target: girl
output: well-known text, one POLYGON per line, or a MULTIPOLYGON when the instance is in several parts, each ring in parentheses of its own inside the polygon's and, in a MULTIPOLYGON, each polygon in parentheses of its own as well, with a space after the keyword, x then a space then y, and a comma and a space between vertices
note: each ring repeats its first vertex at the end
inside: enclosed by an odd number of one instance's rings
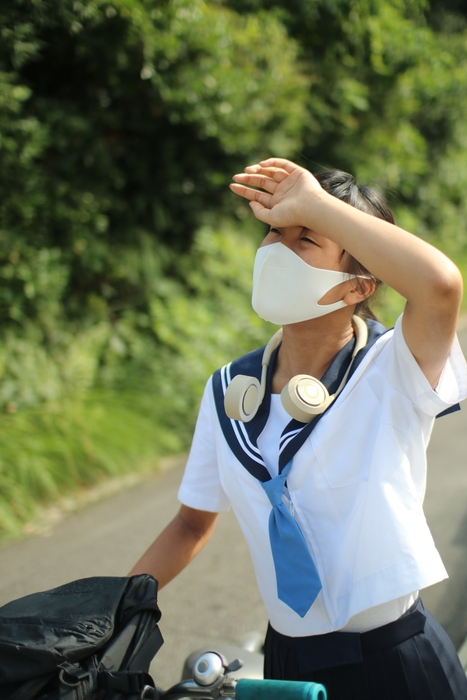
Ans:
POLYGON ((316 681, 326 685, 329 700, 467 699, 467 681, 449 638, 420 602, 419 591, 447 576, 427 526, 422 509, 426 475, 426 449, 435 417, 467 396, 467 369, 454 334, 462 295, 462 278, 453 263, 433 247, 395 225, 385 201, 371 189, 357 187, 350 176, 336 171, 315 176, 288 160, 268 159, 233 177, 232 192, 249 200, 255 217, 271 226, 255 258, 252 303, 259 316, 283 328, 267 346, 233 362, 213 375, 206 387, 186 471, 179 492, 181 510, 130 573, 150 573, 164 586, 191 560, 210 537, 219 512, 232 505, 249 545, 259 586, 270 620, 265 647, 265 677, 316 681), (382 280, 408 300, 394 330, 386 332, 375 320, 367 303, 382 280))

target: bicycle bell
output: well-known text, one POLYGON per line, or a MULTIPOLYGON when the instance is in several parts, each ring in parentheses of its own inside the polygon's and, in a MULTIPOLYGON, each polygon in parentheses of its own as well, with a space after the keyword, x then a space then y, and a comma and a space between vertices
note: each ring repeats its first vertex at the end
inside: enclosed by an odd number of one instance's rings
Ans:
POLYGON ((195 663, 193 670, 193 678, 199 685, 206 686, 212 685, 221 677, 225 675, 225 669, 227 665, 227 662, 223 656, 216 652, 209 651, 202 654, 195 663))
POLYGON ((225 658, 219 652, 207 651, 200 656, 196 661, 193 668, 193 679, 198 685, 205 686, 210 686, 225 678, 226 674, 238 670, 244 665, 240 659, 236 659, 229 664, 225 658))

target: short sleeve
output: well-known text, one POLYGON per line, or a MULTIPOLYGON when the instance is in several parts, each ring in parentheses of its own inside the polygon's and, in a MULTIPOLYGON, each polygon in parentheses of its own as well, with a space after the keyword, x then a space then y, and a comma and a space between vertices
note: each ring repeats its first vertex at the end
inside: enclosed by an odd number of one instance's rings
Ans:
POLYGON ((215 431, 219 430, 216 417, 213 412, 213 399, 212 378, 207 382, 202 399, 192 443, 183 478, 178 493, 178 498, 181 503, 195 509, 213 512, 219 512, 229 510, 230 502, 224 491, 220 482, 217 458, 215 431))
POLYGON ((414 405, 429 416, 435 416, 467 397, 467 365, 456 336, 436 389, 432 388, 406 343, 402 329, 402 316, 400 316, 395 324, 393 340, 393 348, 394 354, 390 362, 389 371, 390 380, 396 388, 413 401, 414 405))

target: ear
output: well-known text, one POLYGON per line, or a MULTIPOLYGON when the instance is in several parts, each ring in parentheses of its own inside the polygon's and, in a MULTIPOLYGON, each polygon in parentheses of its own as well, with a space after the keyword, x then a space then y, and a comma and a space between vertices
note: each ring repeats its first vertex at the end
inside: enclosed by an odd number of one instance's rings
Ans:
POLYGON ((351 280, 351 289, 347 292, 343 298, 343 301, 350 306, 360 303, 371 296, 374 292, 376 288, 376 281, 372 278, 369 279, 365 278, 355 278, 351 280))

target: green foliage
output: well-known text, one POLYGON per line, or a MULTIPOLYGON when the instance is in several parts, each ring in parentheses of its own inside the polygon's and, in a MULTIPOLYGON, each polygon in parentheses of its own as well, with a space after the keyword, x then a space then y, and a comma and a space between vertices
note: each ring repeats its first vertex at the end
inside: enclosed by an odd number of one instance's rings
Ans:
POLYGON ((116 0, 113 4, 103 0, 20 0, 0 7, 0 77, 6 90, 0 104, 1 147, 0 157, 4 175, 0 211, 0 232, 5 253, 3 322, 11 326, 11 313, 24 314, 44 326, 56 325, 57 315, 39 307, 40 298, 24 270, 38 251, 50 250, 49 273, 57 292, 63 281, 60 300, 65 318, 87 323, 99 322, 104 314, 115 320, 128 304, 145 312, 143 293, 124 272, 116 249, 130 248, 142 231, 173 248, 186 249, 207 213, 226 209, 227 182, 244 162, 271 147, 286 151, 298 143, 297 135, 304 118, 302 94, 303 79, 296 71, 296 49, 279 22, 272 17, 244 18, 218 5, 195 0, 155 3, 151 0, 116 0), (11 270, 16 261, 22 269, 11 270))
POLYGON ((80 248, 84 267, 98 263, 95 253, 85 253, 92 240, 111 229, 113 238, 129 240, 134 225, 184 245, 196 228, 205 207, 220 206, 230 173, 248 156, 272 144, 279 149, 297 143, 296 134, 304 116, 299 93, 304 81, 295 73, 295 46, 286 36, 281 24, 272 18, 242 18, 221 7, 198 0, 157 3, 147 0, 117 0, 113 5, 102 0, 75 2, 68 0, 25 0, 16 2, 16 11, 2 12, 3 69, 14 72, 17 81, 32 90, 27 110, 43 125, 49 137, 48 147, 40 164, 48 199, 44 208, 41 232, 48 239, 80 248), (56 206, 50 212, 50 200, 56 198, 56 206))
POLYGON ((348 170, 365 183, 378 186, 390 195, 399 223, 420 235, 433 241, 454 257, 466 255, 465 213, 464 196, 467 173, 467 145, 464 126, 467 107, 467 26, 464 6, 455 1, 447 3, 424 0, 337 0, 331 3, 326 0, 295 0, 286 4, 280 0, 232 0, 229 5, 239 11, 248 13, 266 10, 281 18, 290 34, 301 45, 300 57, 310 80, 307 109, 309 117, 303 131, 302 163, 313 171, 326 167, 348 170))
POLYGON ((156 403, 150 393, 142 394, 100 392, 92 391, 81 400, 65 401, 41 408, 29 409, 14 416, 1 417, 0 458, 0 540, 19 536, 23 531, 24 523, 36 519, 38 503, 50 503, 80 487, 95 483, 105 478, 119 476, 137 469, 141 471, 153 468, 161 456, 182 450, 183 445, 175 434, 164 430, 162 405, 156 403))
POLYGON ((296 48, 279 21, 271 17, 243 18, 217 4, 196 0, 156 3, 151 0, 85 0, 20 0, 0 6, 0 163, 3 177, 0 186, 0 309, 2 330, 0 407, 15 410, 91 388, 98 380, 111 386, 115 366, 151 365, 148 358, 168 351, 162 324, 152 321, 156 308, 163 308, 170 290, 183 294, 186 263, 180 268, 178 256, 188 255, 196 230, 220 211, 238 206, 226 187, 232 173, 272 145, 279 150, 293 148, 304 117, 302 90, 304 80, 296 70, 296 48))
POLYGON ((246 352, 264 343, 268 336, 268 326, 259 320, 250 307, 251 277, 257 232, 240 231, 231 224, 224 224, 218 231, 206 224, 195 236, 191 252, 183 254, 164 249, 152 238, 143 233, 131 250, 120 249, 118 256, 124 266, 121 272, 146 289, 149 314, 144 314, 130 307, 123 309, 118 322, 102 321, 86 327, 69 325, 57 330, 54 343, 45 346, 40 330, 32 324, 24 325, 21 332, 7 334, 0 352, 2 378, 0 398, 6 409, 6 415, 0 419, 0 536, 17 537, 25 520, 33 519, 37 503, 50 501, 78 486, 89 485, 105 477, 131 473, 136 469, 154 467, 158 457, 188 448, 204 383, 214 369, 230 360, 233 354, 246 352), (163 276, 160 269, 177 264, 179 278, 163 276))
MULTIPOLYGON (((211 0, 9 0, 0 4, 0 404, 3 414, 0 447, 0 533, 16 534, 37 504, 79 485, 154 463, 156 456, 187 448, 205 380, 214 368, 264 342, 270 330, 250 309, 251 270, 259 229, 245 220, 247 208, 227 190, 231 175, 255 159, 274 154, 298 159, 313 171, 326 167, 346 169, 388 193, 400 224, 440 246, 466 270, 467 108, 467 15, 460 0, 211 0)), ((402 309, 403 300, 391 293, 380 304, 381 317, 390 325, 402 309)))

